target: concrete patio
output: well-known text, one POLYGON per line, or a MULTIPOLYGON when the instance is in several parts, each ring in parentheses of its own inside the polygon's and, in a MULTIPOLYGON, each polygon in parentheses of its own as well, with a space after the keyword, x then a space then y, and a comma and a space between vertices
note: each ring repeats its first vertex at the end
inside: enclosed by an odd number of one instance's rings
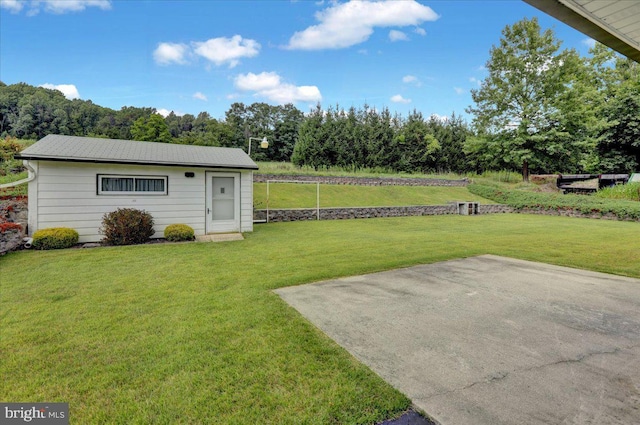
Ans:
POLYGON ((276 293, 357 358, 410 398, 416 406, 442 425, 551 424, 640 424, 640 280, 488 255, 279 289, 276 293))

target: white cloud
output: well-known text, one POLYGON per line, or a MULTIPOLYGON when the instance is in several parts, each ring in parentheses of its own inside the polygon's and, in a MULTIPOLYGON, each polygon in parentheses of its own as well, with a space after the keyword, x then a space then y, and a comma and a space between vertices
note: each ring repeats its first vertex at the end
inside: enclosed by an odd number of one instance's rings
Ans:
POLYGON ((322 98, 321 94, 317 86, 296 86, 292 84, 283 82, 280 76, 274 72, 263 72, 259 74, 250 73, 238 75, 234 81, 235 86, 238 90, 255 92, 254 95, 263 97, 280 104, 293 103, 302 101, 309 102, 319 102, 322 98))
POLYGON ((399 41, 407 41, 409 40, 408 36, 404 32, 396 30, 390 30, 389 34, 389 38, 392 42, 399 41))
POLYGON ((156 114, 158 114, 164 117, 165 118, 173 112, 175 116, 182 116, 185 114, 179 111, 175 111, 169 110, 165 108, 161 108, 156 110, 156 114))
POLYGON ((111 2, 108 0, 45 0, 42 2, 45 6, 45 11, 60 14, 68 12, 72 12, 81 11, 88 7, 97 7, 103 10, 107 10, 111 8, 111 2))
POLYGON ((455 90, 456 94, 461 95, 465 93, 465 90, 462 88, 458 87, 454 87, 454 92, 455 90))
POLYGON ((404 97, 399 94, 398 94, 391 97, 390 100, 395 103, 400 103, 407 104, 412 102, 412 100, 410 99, 402 98, 404 97))
POLYGON ((163 42, 158 44, 158 46, 153 53, 154 60, 161 65, 167 65, 172 63, 181 64, 187 63, 185 57, 188 53, 188 46, 184 44, 163 42))
POLYGON ((278 103, 283 104, 301 102, 319 102, 322 98, 321 94, 317 86, 295 86, 291 84, 282 84, 281 86, 268 90, 263 91, 258 94, 278 103))
POLYGON ((221 37, 210 39, 204 42, 196 42, 192 43, 194 47, 194 52, 219 66, 224 64, 228 64, 229 68, 233 68, 239 63, 239 59, 245 57, 253 57, 258 54, 261 47, 259 43, 251 39, 244 39, 239 35, 235 35, 230 38, 221 37))
POLYGON ((69 12, 77 12, 85 10, 88 7, 96 7, 106 11, 111 8, 111 0, 33 0, 29 1, 25 0, 0 0, 0 7, 10 10, 13 13, 18 13, 26 6, 29 8, 28 15, 32 16, 38 14, 42 7, 46 13, 63 14, 69 12))
POLYGON ((482 81, 474 77, 470 77, 469 80, 472 83, 476 84, 477 86, 481 86, 482 82, 482 81))
POLYGON ((439 16, 430 8, 421 4, 414 0, 405 1, 350 1, 346 3, 338 3, 319 12, 315 16, 319 23, 294 34, 290 39, 287 48, 307 50, 332 49, 346 48, 366 41, 377 27, 391 27, 414 26, 426 21, 435 21, 439 16))
POLYGON ((587 38, 583 40, 582 39, 582 43, 590 48, 594 48, 597 41, 591 38, 587 38))
POLYGON ((413 75, 406 75, 402 78, 402 82, 406 84, 412 84, 416 86, 417 87, 421 87, 422 85, 422 81, 415 76, 413 75))
POLYGON ((420 27, 418 27, 414 29, 414 31, 415 33, 422 36, 426 36, 426 30, 420 27))
POLYGON ((57 85, 47 83, 39 86, 48 89, 57 90, 63 93, 64 96, 68 99, 76 99, 80 98, 79 92, 75 85, 71 84, 63 84, 57 85))
POLYGON ((245 91, 259 91, 268 90, 277 87, 281 84, 280 76, 274 72, 263 72, 259 74, 255 74, 250 72, 251 73, 238 75, 235 80, 235 86, 239 89, 245 91))
POLYGON ((204 101, 208 101, 208 100, 207 96, 200 92, 195 92, 192 97, 195 99, 203 100, 204 101))
POLYGON ((239 59, 245 57, 252 57, 257 55, 261 47, 259 43, 254 40, 248 39, 244 39, 239 35, 235 35, 230 38, 221 37, 210 39, 204 42, 196 41, 190 43, 191 47, 188 44, 164 42, 159 44, 153 54, 155 60, 159 65, 180 64, 186 64, 189 58, 198 55, 207 59, 218 66, 226 64, 231 68, 235 67, 239 63, 239 59))
POLYGON ((23 9, 24 3, 23 1, 15 0, 0 0, 0 8, 8 9, 9 11, 13 13, 17 13, 23 9))
POLYGON ((441 115, 434 113, 430 115, 430 118, 444 123, 448 121, 449 119, 449 117, 445 115, 441 115))

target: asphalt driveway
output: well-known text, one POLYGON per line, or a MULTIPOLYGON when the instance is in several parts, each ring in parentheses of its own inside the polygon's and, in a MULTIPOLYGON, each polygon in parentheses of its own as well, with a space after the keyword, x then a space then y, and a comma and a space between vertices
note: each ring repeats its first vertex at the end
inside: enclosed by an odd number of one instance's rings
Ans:
POLYGON ((277 293, 288 303, 385 380, 411 398, 415 405, 443 425, 554 424, 640 424, 640 280, 488 255, 279 289, 277 293))

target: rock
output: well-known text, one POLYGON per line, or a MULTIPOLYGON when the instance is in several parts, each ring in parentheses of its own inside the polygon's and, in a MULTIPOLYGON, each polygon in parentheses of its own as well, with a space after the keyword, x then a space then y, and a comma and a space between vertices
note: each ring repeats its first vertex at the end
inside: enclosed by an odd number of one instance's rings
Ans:
POLYGON ((7 252, 15 250, 22 246, 24 236, 22 231, 17 229, 10 229, 0 233, 0 256, 7 252))

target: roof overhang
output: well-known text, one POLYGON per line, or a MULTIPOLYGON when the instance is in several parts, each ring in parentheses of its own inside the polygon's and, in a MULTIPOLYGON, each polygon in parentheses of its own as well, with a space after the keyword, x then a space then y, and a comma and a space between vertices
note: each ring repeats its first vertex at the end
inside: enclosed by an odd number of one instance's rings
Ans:
POLYGON ((523 0, 529 4, 535 7, 622 54, 640 63, 640 1, 634 0, 523 0))
POLYGON ((106 139, 91 137, 83 137, 49 134, 15 156, 18 159, 34 161, 48 161, 137 165, 156 166, 187 167, 225 169, 257 170, 258 166, 242 149, 222 147, 201 146, 115 139, 106 139))
POLYGON ((14 159, 20 159, 30 161, 48 161, 57 162, 80 163, 105 164, 133 165, 152 166, 178 167, 187 168, 198 168, 232 170, 259 170, 259 166, 230 164, 214 164, 201 163, 203 164, 193 163, 156 162, 148 161, 131 161, 84 158, 64 158, 51 156, 29 155, 16 154, 14 159))

